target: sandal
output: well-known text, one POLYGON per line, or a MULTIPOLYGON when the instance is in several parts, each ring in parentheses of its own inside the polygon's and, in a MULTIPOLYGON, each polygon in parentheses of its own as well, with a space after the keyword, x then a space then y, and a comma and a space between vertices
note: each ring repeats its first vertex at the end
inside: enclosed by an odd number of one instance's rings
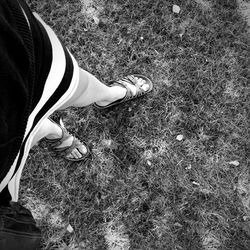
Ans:
POLYGON ((124 78, 113 82, 110 86, 110 87, 114 86, 118 86, 126 88, 127 91, 125 97, 124 97, 121 99, 115 101, 107 105, 103 106, 97 105, 99 104, 94 103, 94 107, 98 108, 99 109, 105 109, 119 104, 127 101, 144 95, 151 91, 153 88, 153 84, 151 80, 145 76, 140 74, 132 74, 134 75, 129 75, 125 77, 124 78), (139 78, 140 78, 146 81, 146 84, 149 84, 149 89, 146 91, 144 90, 138 85, 136 77, 139 78), (129 86, 130 85, 134 85, 136 88, 136 94, 134 95, 129 86))
POLYGON ((65 127, 61 119, 60 120, 60 125, 53 121, 52 119, 48 118, 50 121, 58 125, 62 130, 62 137, 57 139, 49 139, 45 137, 45 140, 49 145, 51 149, 57 152, 63 153, 66 160, 77 162, 77 161, 81 161, 85 159, 86 159, 90 152, 88 147, 84 144, 85 147, 86 147, 87 151, 84 155, 78 148, 79 146, 83 145, 83 143, 78 139, 74 136, 70 134, 65 127), (77 151, 83 156, 79 158, 76 158, 66 157, 75 149, 79 150, 77 151), (73 136, 73 140, 71 145, 57 148, 66 140, 70 137, 71 137, 73 136))

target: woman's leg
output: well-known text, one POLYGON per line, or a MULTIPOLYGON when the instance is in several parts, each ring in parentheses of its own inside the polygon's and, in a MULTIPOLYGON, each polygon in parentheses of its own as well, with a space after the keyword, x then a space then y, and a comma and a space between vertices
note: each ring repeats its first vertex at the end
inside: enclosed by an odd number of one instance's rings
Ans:
MULTIPOLYGON (((78 87, 74 95, 68 102, 64 104, 61 108, 62 109, 66 108, 70 106, 79 107, 84 107, 89 105, 93 103, 96 103, 101 106, 104 106, 119 99, 122 99, 126 94, 126 89, 122 87, 117 86, 109 87, 99 81, 96 77, 84 70, 80 68, 80 74, 78 87)), ((149 85, 145 83, 144 79, 138 79, 138 84, 146 91, 149 87, 149 85)), ((132 93, 136 94, 136 87, 131 85, 131 89, 132 93)))

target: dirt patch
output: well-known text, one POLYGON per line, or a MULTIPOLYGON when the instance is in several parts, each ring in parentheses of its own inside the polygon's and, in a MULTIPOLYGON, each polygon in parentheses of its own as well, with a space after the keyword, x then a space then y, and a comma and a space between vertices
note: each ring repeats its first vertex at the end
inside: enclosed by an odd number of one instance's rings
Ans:
POLYGON ((240 177, 239 179, 237 187, 237 191, 240 199, 243 205, 246 215, 250 217, 250 183, 249 179, 247 175, 242 175, 241 179, 240 177))
POLYGON ((105 232, 105 237, 108 247, 109 250, 126 250, 130 249, 130 244, 128 235, 125 232, 125 230, 124 225, 116 221, 111 221, 106 225, 105 232))
POLYGON ((96 1, 92 0, 80 0, 80 2, 82 6, 81 14, 84 15, 87 20, 96 23, 94 24, 98 24, 99 22, 99 15, 102 9, 100 2, 97 3, 96 1))
POLYGON ((248 0, 238 0, 239 10, 241 14, 242 14, 246 21, 248 25, 248 31, 250 34, 250 1, 248 0))
POLYGON ((212 9, 211 3, 206 0, 194 0, 199 6, 202 10, 202 11, 206 12, 207 11, 211 11, 212 9))

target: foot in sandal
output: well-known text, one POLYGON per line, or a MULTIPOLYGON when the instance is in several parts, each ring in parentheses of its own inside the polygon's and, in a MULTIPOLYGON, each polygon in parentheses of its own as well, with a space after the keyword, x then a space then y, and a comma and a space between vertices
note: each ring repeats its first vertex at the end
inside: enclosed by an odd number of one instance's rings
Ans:
POLYGON ((120 88, 116 90, 121 91, 120 95, 123 97, 110 103, 110 102, 105 101, 93 103, 96 108, 103 109, 108 108, 112 106, 117 105, 126 101, 137 98, 137 97, 142 96, 146 94, 151 91, 153 87, 153 83, 150 79, 143 75, 137 74, 133 74, 116 81, 111 84, 110 87, 116 88, 120 88))
POLYGON ((53 151, 58 152, 67 160, 72 161, 81 161, 85 159, 89 154, 89 150, 87 146, 85 145, 78 139, 69 133, 65 127, 62 121, 60 119, 60 125, 56 123, 52 120, 50 119, 52 122, 58 125, 62 132, 60 138, 52 138, 46 137, 45 139, 48 144, 53 151))

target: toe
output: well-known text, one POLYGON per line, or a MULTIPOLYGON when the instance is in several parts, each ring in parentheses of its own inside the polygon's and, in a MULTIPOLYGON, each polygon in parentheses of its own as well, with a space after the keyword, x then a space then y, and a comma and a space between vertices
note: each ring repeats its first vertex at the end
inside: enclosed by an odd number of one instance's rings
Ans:
POLYGON ((145 84, 145 80, 141 78, 136 77, 137 82, 140 87, 141 87, 145 84))
POLYGON ((141 88, 145 91, 147 91, 149 88, 149 84, 144 84, 141 88))
POLYGON ((78 147, 78 149, 80 152, 80 153, 84 155, 85 154, 87 154, 87 148, 83 145, 82 145, 78 147))
POLYGON ((81 146, 80 146, 77 148, 73 149, 71 153, 68 155, 66 156, 69 158, 78 159, 83 157, 83 154, 84 156, 87 152, 87 148, 83 145, 81 146))
POLYGON ((77 159, 81 158, 82 155, 80 153, 77 149, 73 149, 75 150, 72 150, 71 154, 73 157, 73 158, 77 159))
POLYGON ((147 84, 145 80, 141 78, 139 78, 137 77, 138 84, 143 91, 147 91, 149 88, 150 87, 149 84, 147 84))

